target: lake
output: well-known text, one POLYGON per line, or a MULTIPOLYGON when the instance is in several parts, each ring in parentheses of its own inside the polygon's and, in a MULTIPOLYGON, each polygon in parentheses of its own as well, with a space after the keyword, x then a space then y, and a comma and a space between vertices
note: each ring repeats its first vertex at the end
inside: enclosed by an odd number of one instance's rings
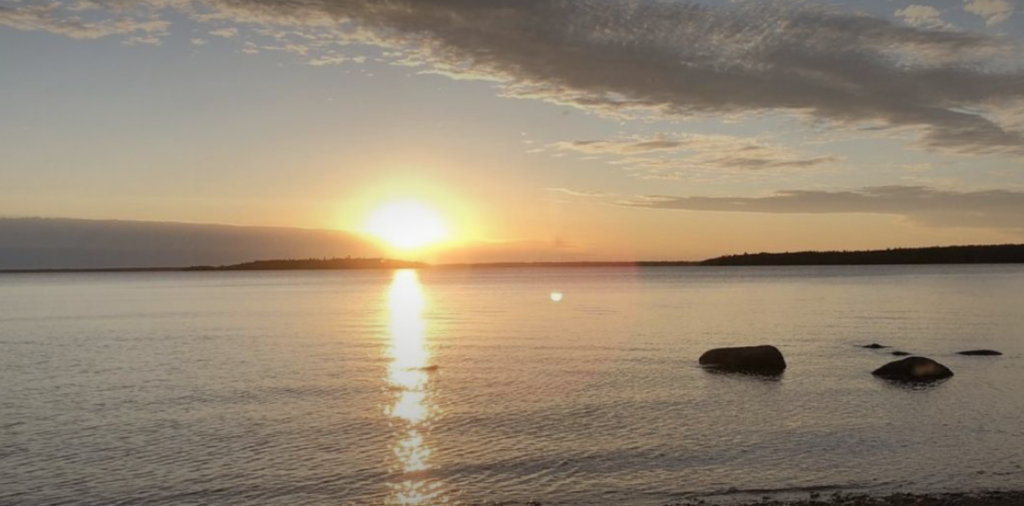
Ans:
POLYGON ((1024 484, 1024 266, 847 266, 758 268, 494 268, 385 271, 70 274, 2 275, 0 283, 0 504, 260 504, 264 505, 461 504, 502 501, 592 505, 655 505, 696 498, 730 502, 752 498, 836 491, 875 493, 1010 489, 1024 484), (790 367, 778 380, 710 373, 697 367, 697 357, 712 346, 774 344, 784 352, 790 367), (873 377, 869 372, 895 358, 888 351, 858 348, 872 341, 933 358, 953 369, 955 378, 928 387, 904 388, 873 377), (975 348, 997 348, 1003 357, 964 357, 954 352, 975 348))

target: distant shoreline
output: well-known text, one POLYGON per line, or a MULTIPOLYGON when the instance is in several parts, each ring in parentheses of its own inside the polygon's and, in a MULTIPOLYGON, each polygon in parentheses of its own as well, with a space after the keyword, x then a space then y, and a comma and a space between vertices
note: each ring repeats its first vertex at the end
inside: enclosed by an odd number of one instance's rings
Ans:
POLYGON ((431 264, 383 258, 348 258, 263 260, 230 265, 214 266, 115 268, 54 268, 32 269, 0 269, 0 274, 86 273, 205 272, 225 272, 339 270, 448 269, 499 268, 585 268, 608 267, 711 267, 794 266, 924 265, 1024 264, 1024 244, 1005 244, 1001 245, 978 245, 855 251, 813 251, 727 255, 700 261, 581 261, 559 262, 507 262, 431 264))
MULTIPOLYGON (((879 496, 843 493, 823 494, 812 494, 806 499, 795 499, 783 500, 770 498, 736 503, 732 502, 724 503, 733 506, 1019 506, 1024 504, 1024 491, 986 491, 980 492, 946 493, 935 494, 901 493, 879 496)), ((720 503, 703 499, 695 499, 676 503, 672 503, 667 506, 707 506, 720 503)))

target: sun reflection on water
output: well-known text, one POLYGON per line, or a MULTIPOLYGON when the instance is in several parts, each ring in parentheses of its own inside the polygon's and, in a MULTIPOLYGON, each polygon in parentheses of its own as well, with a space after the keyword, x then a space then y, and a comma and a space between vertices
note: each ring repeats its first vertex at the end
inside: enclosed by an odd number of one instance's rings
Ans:
POLYGON ((425 436, 436 410, 432 397, 430 350, 427 342, 426 323, 423 317, 426 299, 416 271, 401 270, 395 272, 388 294, 388 317, 390 336, 389 354, 390 360, 387 380, 394 397, 386 410, 399 431, 392 449, 397 460, 395 481, 391 485, 392 491, 388 499, 387 504, 412 505, 444 504, 448 502, 441 489, 441 484, 429 479, 431 450, 425 436))

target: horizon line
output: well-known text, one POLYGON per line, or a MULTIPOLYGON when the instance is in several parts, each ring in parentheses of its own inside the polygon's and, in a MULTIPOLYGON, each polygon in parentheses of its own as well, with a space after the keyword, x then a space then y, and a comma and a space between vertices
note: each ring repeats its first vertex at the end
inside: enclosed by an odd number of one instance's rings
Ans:
POLYGON ((325 270, 392 270, 414 268, 530 268, 562 267, 568 268, 607 267, 692 267, 771 266, 859 265, 936 265, 965 264, 1013 264, 1024 263, 1024 243, 1000 243, 915 247, 898 247, 869 250, 811 250, 776 252, 737 253, 717 256, 701 260, 594 260, 572 261, 519 261, 431 263, 383 257, 347 257, 258 260, 217 266, 201 265, 174 267, 159 266, 145 267, 55 268, 18 269, 0 269, 0 274, 87 273, 198 272, 325 270), (975 258, 952 261, 930 258, 912 261, 819 263, 742 263, 757 258, 781 258, 796 259, 801 256, 845 256, 870 255, 877 256, 885 254, 915 252, 937 252, 953 250, 971 250, 986 252, 1008 248, 1020 249, 1021 256, 1009 259, 995 258, 975 258), (405 266, 383 265, 379 266, 365 265, 346 267, 323 267, 329 262, 353 262, 378 261, 382 264, 393 263, 405 266), (316 262, 321 266, 295 267, 260 267, 259 264, 282 263, 316 262))

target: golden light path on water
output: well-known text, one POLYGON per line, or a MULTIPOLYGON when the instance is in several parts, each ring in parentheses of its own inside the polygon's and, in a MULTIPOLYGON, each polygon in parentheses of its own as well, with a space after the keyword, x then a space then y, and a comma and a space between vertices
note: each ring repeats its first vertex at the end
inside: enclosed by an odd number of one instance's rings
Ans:
POLYGON ((432 397, 430 350, 427 340, 427 329, 423 314, 427 301, 416 270, 401 270, 395 272, 388 293, 388 318, 390 338, 388 353, 390 360, 387 381, 394 398, 386 411, 398 429, 393 449, 397 458, 396 475, 387 504, 408 505, 442 504, 448 502, 441 489, 441 483, 429 480, 431 450, 425 438, 429 424, 436 412, 432 397))

